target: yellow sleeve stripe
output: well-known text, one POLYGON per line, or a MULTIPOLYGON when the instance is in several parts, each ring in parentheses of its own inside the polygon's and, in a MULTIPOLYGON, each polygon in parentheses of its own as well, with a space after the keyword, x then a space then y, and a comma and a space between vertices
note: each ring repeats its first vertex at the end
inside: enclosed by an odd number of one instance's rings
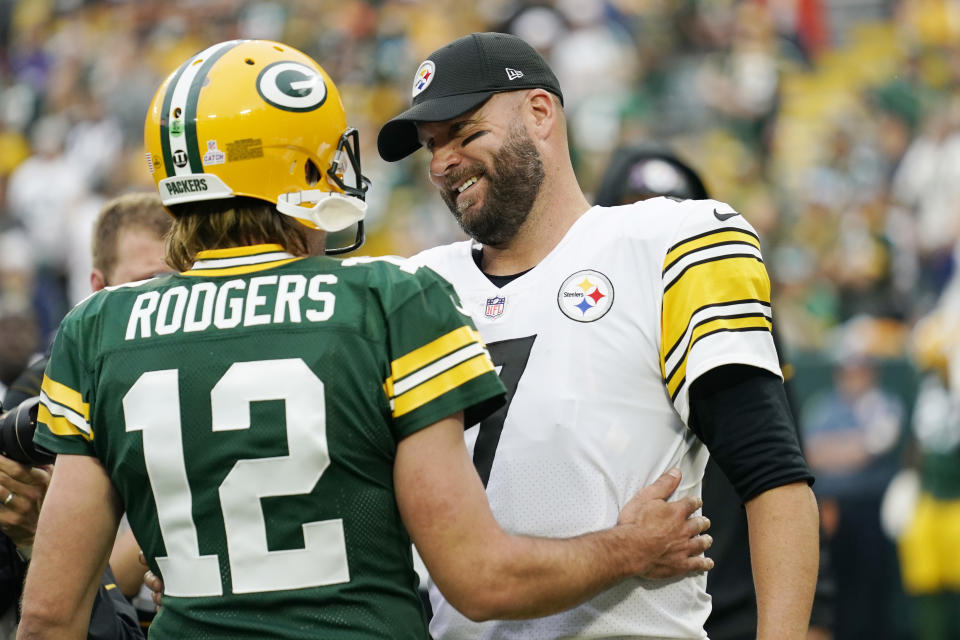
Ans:
POLYGON ((491 360, 485 353, 472 358, 417 386, 395 398, 393 408, 393 417, 397 418, 414 410, 424 405, 474 378, 494 370, 491 360))
POLYGON ((464 325, 436 339, 431 342, 408 353, 393 361, 391 365, 392 380, 396 381, 433 362, 473 342, 483 343, 479 333, 471 327, 464 325))
POLYGON ((302 259, 298 257, 279 260, 231 267, 204 269, 192 269, 181 273, 180 275, 187 276, 217 276, 240 275, 278 267, 300 259, 302 259))
POLYGON ((243 257, 266 253, 281 251, 287 251, 282 245, 273 243, 271 244, 263 244, 204 250, 199 252, 196 257, 197 260, 217 258, 224 258, 243 257))
POLYGON ((65 417, 53 416, 44 404, 39 404, 38 411, 37 421, 46 425, 53 434, 59 436, 80 436, 87 440, 92 440, 92 433, 85 433, 66 418, 65 417))
POLYGON ((694 311, 688 320, 686 329, 676 341, 672 343, 663 356, 667 368, 671 368, 671 361, 675 359, 675 351, 684 347, 686 341, 690 338, 689 333, 697 326, 714 317, 743 317, 764 315, 771 318, 771 305, 763 301, 755 299, 751 300, 738 300, 713 303, 704 305, 694 311))
POLYGON ((668 349, 683 337, 694 314, 708 304, 724 304, 740 300, 750 300, 769 305, 770 295, 770 282, 764 266, 753 257, 728 257, 722 260, 702 263, 692 267, 664 293, 661 314, 661 353, 662 359, 668 349))
POLYGON ((89 404, 83 402, 81 393, 44 375, 41 387, 42 392, 53 402, 71 410, 83 417, 84 421, 89 422, 89 404))
POLYGON ((700 249, 723 244, 749 244, 760 250, 759 238, 754 234, 744 229, 732 227, 728 227, 707 232, 680 242, 669 249, 664 260, 663 267, 664 272, 674 263, 685 255, 700 249))
POLYGON ((734 318, 717 318, 704 323, 695 329, 683 358, 674 370, 665 378, 671 399, 675 399, 677 392, 685 381, 687 358, 692 347, 701 339, 713 334, 723 332, 762 331, 772 331, 772 323, 766 316, 760 317, 734 318))

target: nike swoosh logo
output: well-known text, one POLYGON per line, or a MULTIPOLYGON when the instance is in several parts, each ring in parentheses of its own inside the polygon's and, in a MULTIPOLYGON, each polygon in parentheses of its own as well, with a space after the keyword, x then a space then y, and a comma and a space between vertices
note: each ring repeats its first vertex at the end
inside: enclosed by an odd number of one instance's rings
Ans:
POLYGON ((714 216, 720 221, 725 221, 735 216, 740 215, 738 212, 731 212, 721 213, 714 209, 714 216))

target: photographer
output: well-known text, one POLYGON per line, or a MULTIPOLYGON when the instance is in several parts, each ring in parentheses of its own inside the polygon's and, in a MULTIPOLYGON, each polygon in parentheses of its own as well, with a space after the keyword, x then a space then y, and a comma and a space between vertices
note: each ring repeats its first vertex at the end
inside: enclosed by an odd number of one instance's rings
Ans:
MULTIPOLYGON (((169 216, 156 193, 133 193, 117 197, 106 204, 98 217, 93 234, 91 287, 95 292, 106 287, 147 278, 169 269, 163 261, 163 236, 170 225, 169 216)), ((40 509, 49 481, 52 465, 27 465, 10 458, 27 458, 22 451, 19 456, 0 446, 0 454, 7 453, 12 457, 0 456, 0 599, 0 640, 6 640, 16 629, 17 609, 40 509)), ((94 606, 88 636, 89 640, 126 640, 143 638, 137 613, 124 596, 140 587, 131 584, 131 575, 142 576, 144 569, 137 562, 137 547, 127 539, 128 532, 117 541, 123 552, 115 553, 101 583, 94 606), (119 573, 116 579, 111 566, 119 573)), ((11 384, 3 403, 9 422, 14 411, 39 394, 47 357, 36 361, 11 384)), ((0 428, 0 445, 8 441, 14 449, 20 443, 32 446, 31 438, 4 438, 0 428)))

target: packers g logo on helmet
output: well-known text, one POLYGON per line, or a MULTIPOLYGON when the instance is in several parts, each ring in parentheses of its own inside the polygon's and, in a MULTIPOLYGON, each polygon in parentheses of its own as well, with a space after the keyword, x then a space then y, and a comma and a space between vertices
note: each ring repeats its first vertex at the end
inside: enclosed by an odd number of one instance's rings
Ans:
POLYGON ((270 65, 263 70, 258 78, 257 89, 264 100, 281 109, 293 111, 309 111, 320 107, 327 98, 327 89, 322 77, 316 71, 296 62, 279 62, 270 65))
POLYGON ((353 246, 326 251, 337 254, 359 247, 363 237, 364 198, 370 182, 361 174, 358 133, 348 126, 338 89, 323 69, 312 58, 284 44, 260 40, 236 40, 218 43, 193 56, 169 76, 155 94, 145 121, 145 144, 148 161, 164 205, 246 196, 268 201, 281 213, 295 218, 307 226, 335 232, 357 224, 357 235, 353 246))

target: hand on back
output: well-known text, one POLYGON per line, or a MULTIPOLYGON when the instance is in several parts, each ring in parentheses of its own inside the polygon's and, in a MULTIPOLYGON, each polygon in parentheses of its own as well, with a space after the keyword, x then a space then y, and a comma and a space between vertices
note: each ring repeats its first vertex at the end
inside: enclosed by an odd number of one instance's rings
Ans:
POLYGON ((703 533, 711 525, 708 517, 692 515, 702 506, 701 498, 690 496, 668 502, 667 500, 679 485, 681 476, 679 470, 674 469, 663 474, 652 484, 639 491, 622 509, 618 521, 618 526, 627 536, 628 543, 636 547, 637 576, 646 579, 663 579, 695 572, 707 571, 713 567, 713 560, 702 555, 712 545, 712 537, 703 533))

